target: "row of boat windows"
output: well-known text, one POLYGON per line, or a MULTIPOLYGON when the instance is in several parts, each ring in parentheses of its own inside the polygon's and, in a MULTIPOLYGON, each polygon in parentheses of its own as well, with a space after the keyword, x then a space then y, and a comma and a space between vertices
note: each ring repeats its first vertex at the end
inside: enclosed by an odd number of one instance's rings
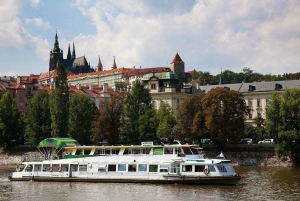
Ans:
MULTIPOLYGON (((174 173, 178 172, 179 168, 180 167, 175 167, 169 168, 171 167, 167 164, 163 164, 159 165, 155 164, 110 164, 106 165, 98 165, 98 172, 106 172, 106 170, 109 172, 165 172, 174 172, 174 173)), ((68 172, 69 165, 51 165, 47 164, 45 165, 36 165, 33 167, 32 165, 28 165, 25 169, 26 172, 30 172, 32 171, 39 172, 39 171, 68 172)), ((206 167, 205 165, 182 165, 182 172, 203 172, 206 167)), ((220 172, 225 172, 229 171, 233 171, 233 168, 231 166, 227 166, 227 170, 224 165, 208 165, 207 167, 210 171, 211 172, 216 172, 215 166, 218 170, 220 172)), ((79 171, 80 172, 86 172, 88 169, 88 165, 71 165, 71 170, 75 172, 79 171)))
MULTIPOLYGON (((93 153, 91 149, 86 149, 82 150, 78 149, 76 150, 75 155, 91 155, 89 154, 96 155, 118 155, 120 151, 120 148, 116 148, 112 149, 113 148, 109 148, 105 149, 96 149, 93 153)), ((198 154, 197 150, 193 149, 188 148, 190 147, 172 148, 168 147, 165 147, 161 148, 164 154, 178 154, 183 152, 185 154, 198 154)), ((142 147, 144 148, 125 148, 124 152, 123 150, 123 155, 145 154, 150 154, 152 148, 142 147)))

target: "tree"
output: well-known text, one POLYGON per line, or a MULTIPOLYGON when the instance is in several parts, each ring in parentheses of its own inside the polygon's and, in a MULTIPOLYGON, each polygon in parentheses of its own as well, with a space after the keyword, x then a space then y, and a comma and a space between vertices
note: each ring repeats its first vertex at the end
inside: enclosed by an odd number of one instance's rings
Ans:
POLYGON ((67 73, 63 65, 59 63, 57 70, 57 76, 55 82, 55 88, 53 92, 51 93, 50 98, 50 110, 52 123, 51 126, 52 131, 51 133, 52 137, 64 137, 67 135, 68 131, 68 122, 69 100, 69 88, 67 82, 67 73))
POLYGON ((85 94, 74 94, 70 102, 69 117, 68 125, 69 127, 68 132, 68 136, 75 139, 81 144, 89 144, 91 141, 92 128, 91 130, 92 123, 94 119, 94 102, 85 94))
POLYGON ((159 108, 156 114, 156 118, 158 122, 157 132, 158 138, 167 138, 172 141, 174 140, 175 134, 174 129, 173 129, 177 124, 176 120, 172 114, 172 109, 168 103, 161 103, 159 108))
POLYGON ((129 144, 139 144, 140 142, 139 135, 140 137, 139 130, 139 125, 138 121, 141 115, 143 115, 147 110, 152 108, 152 104, 151 103, 152 99, 150 94, 150 90, 147 88, 145 86, 140 80, 136 80, 133 85, 132 88, 131 92, 128 92, 125 97, 124 102, 124 122, 122 128, 122 137, 124 141, 125 142, 129 144))
POLYGON ((281 99, 280 95, 276 92, 272 94, 270 99, 266 108, 266 130, 270 138, 276 139, 274 140, 277 141, 279 134, 281 122, 282 121, 281 118, 280 111, 281 99))
POLYGON ((157 134, 158 121, 156 117, 156 113, 157 113, 155 109, 151 108, 151 109, 146 110, 144 114, 140 116, 139 121, 138 119, 139 127, 139 140, 142 141, 150 141, 148 140, 154 141, 159 140, 157 134))
POLYGON ((269 104, 267 110, 267 128, 269 128, 269 131, 277 131, 278 128, 278 133, 277 144, 275 150, 279 157, 285 156, 283 157, 289 156, 292 162, 296 165, 300 165, 300 89, 295 89, 285 90, 281 98, 276 95, 272 96, 269 104), (280 118, 274 118, 277 114, 280 118), (278 104, 280 109, 278 114, 278 104), (273 122, 277 120, 279 122, 273 122), (276 128, 271 128, 273 126, 276 128))
POLYGON ((107 140, 109 144, 115 144, 119 141, 120 137, 121 119, 123 115, 123 104, 124 94, 116 93, 111 93, 109 99, 104 101, 101 101, 99 105, 99 110, 93 123, 93 127, 94 131, 93 140, 94 144, 96 144, 101 140, 107 140))
POLYGON ((209 91, 202 100, 203 102, 203 108, 205 115, 205 125, 210 131, 212 139, 215 140, 220 147, 227 143, 227 140, 234 141, 241 137, 244 131, 245 123, 244 125, 245 117, 248 113, 248 108, 241 93, 231 90, 224 88, 218 87, 209 91))
POLYGON ((21 113, 18 109, 17 107, 16 100, 11 97, 10 92, 7 92, 1 96, 0 103, 0 144, 1 146, 5 145, 8 147, 12 146, 11 145, 11 141, 14 140, 18 140, 22 137, 24 129, 23 128, 23 123, 21 113))
POLYGON ((50 113, 49 98, 49 94, 44 90, 39 90, 36 94, 30 101, 28 105, 28 109, 26 121, 26 131, 27 137, 26 135, 27 140, 33 144, 33 145, 37 145, 40 141, 44 140, 43 139, 51 137, 51 118, 50 113))
POLYGON ((177 119, 179 127, 178 130, 179 131, 176 136, 177 139, 183 140, 188 137, 190 141, 196 141, 196 140, 200 141, 201 137, 208 133, 207 128, 205 125, 205 118, 203 109, 202 105, 202 101, 205 95, 206 94, 189 94, 180 105, 179 109, 177 111, 177 119))

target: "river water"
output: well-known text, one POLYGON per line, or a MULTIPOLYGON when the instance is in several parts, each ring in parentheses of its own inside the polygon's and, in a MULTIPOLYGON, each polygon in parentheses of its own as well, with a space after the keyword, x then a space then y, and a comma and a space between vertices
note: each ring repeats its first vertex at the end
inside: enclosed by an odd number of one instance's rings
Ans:
POLYGON ((7 178, 8 174, 15 169, 4 167, 0 167, 0 201, 17 201, 21 200, 42 201, 58 201, 62 200, 67 201, 103 200, 116 201, 171 201, 208 200, 254 200, 258 201, 265 200, 286 200, 290 201, 295 200, 300 200, 300 168, 278 167, 251 167, 241 166, 235 168, 237 172, 244 175, 246 177, 236 186, 187 185, 165 184, 127 184, 81 183, 65 183, 21 182, 10 182, 7 178))

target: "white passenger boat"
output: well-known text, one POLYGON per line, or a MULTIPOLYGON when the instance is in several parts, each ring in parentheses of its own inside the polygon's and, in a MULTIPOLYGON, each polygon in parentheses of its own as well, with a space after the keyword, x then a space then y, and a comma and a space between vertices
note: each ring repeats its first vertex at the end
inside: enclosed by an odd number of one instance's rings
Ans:
POLYGON ((181 144, 178 141, 174 144, 155 145, 151 142, 144 142, 140 145, 122 146, 81 146, 69 139, 61 138, 57 139, 52 138, 42 141, 37 148, 43 149, 45 158, 43 161, 26 161, 19 165, 16 172, 11 173, 8 180, 15 181, 27 181, 32 180, 36 181, 67 182, 91 182, 156 183, 173 183, 196 184, 203 184, 236 185, 242 177, 235 172, 230 160, 220 159, 204 159, 199 153, 200 148, 195 145, 181 144), (54 150, 46 149, 51 142, 59 144, 56 149, 58 155, 53 158, 50 153, 54 150))

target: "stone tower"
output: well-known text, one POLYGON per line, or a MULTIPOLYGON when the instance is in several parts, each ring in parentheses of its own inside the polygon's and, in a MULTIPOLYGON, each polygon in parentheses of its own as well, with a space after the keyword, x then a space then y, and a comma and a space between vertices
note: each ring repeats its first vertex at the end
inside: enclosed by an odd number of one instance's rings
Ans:
POLYGON ((100 57, 99 55, 97 63, 95 67, 95 71, 103 71, 103 66, 100 59, 100 57))
POLYGON ((171 71, 177 75, 181 75, 183 79, 184 77, 185 79, 185 64, 182 60, 178 53, 177 52, 173 60, 170 64, 170 67, 171 71))

